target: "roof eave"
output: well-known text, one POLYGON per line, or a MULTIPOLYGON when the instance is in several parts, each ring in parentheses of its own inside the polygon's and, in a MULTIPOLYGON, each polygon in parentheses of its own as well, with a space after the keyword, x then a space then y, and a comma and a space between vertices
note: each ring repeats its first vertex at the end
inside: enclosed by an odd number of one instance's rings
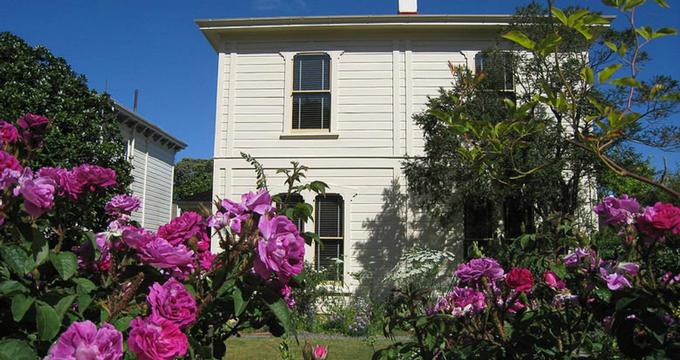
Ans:
POLYGON ((172 146, 170 146, 178 151, 186 148, 187 144, 173 136, 159 127, 119 103, 114 101, 114 107, 116 110, 125 120, 118 119, 121 122, 129 122, 142 127, 144 131, 147 131, 158 136, 163 139, 172 146))

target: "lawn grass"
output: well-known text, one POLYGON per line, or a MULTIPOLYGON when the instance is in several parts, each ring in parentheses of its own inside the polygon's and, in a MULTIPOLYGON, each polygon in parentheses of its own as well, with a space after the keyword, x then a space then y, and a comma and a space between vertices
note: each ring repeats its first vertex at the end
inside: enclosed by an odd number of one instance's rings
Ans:
MULTIPOLYGON (((247 337, 243 338, 232 338, 227 341, 227 354, 225 359, 230 360, 280 360, 279 345, 283 339, 272 337, 247 337)), ((371 359, 374 349, 366 342, 366 338, 362 337, 355 338, 310 338, 309 340, 312 345, 321 344, 328 346, 328 358, 334 360, 356 360, 371 359)), ((296 359, 302 359, 302 349, 305 339, 301 338, 299 346, 294 339, 288 339, 287 342, 290 350, 296 359)), ((391 343, 386 339, 377 339, 374 345, 376 349, 384 348, 391 343)))

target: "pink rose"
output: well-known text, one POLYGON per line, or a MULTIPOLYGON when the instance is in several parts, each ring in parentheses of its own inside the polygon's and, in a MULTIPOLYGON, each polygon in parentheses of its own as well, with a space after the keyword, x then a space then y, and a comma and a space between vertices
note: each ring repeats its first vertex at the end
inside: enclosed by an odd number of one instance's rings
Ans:
POLYGON ((454 274, 457 277, 464 283, 475 284, 480 281, 482 277, 487 277, 491 282, 501 279, 504 274, 504 270, 495 259, 483 257, 485 258, 479 258, 473 259, 466 263, 459 264, 454 274))
POLYGON ((22 195, 26 212, 34 218, 37 218, 52 208, 54 201, 54 197, 56 185, 52 179, 47 177, 40 177, 34 178, 30 168, 26 168, 19 179, 19 186, 13 190, 15 196, 22 195))
POLYGON ((106 213, 112 216, 118 216, 123 214, 128 215, 135 211, 139 209, 141 205, 141 201, 138 197, 124 194, 114 196, 105 206, 106 213))
POLYGON ((43 138, 46 133, 49 123, 49 119, 43 116, 29 113, 18 119, 17 123, 22 130, 21 135, 24 142, 27 146, 34 148, 38 147, 42 145, 43 138))
POLYGON ((551 288, 558 290, 562 290, 566 287, 565 282, 558 277, 554 272, 550 271, 546 271, 543 275, 544 280, 545 284, 551 288))
POLYGON ((634 217, 639 213, 640 206, 636 199, 630 198, 625 194, 620 197, 608 196, 604 198, 603 202, 597 205, 592 209, 600 216, 606 224, 617 226, 622 226, 633 223, 634 217))
POLYGON ((174 246, 164 239, 151 232, 133 227, 129 227, 123 231, 122 237, 124 242, 130 247, 136 250, 139 257, 142 261, 157 268, 167 270, 180 279, 184 278, 193 271, 193 262, 194 252, 183 245, 174 246))
POLYGON ((273 208, 272 203, 272 199, 269 193, 263 189, 259 189, 256 193, 250 192, 242 195, 241 202, 245 208, 253 212, 258 214, 263 215, 267 212, 271 212, 273 208))
POLYGON ((531 292, 533 285, 533 278, 532 274, 528 269, 524 268, 513 268, 505 277, 505 281, 508 286, 518 292, 526 293, 531 292))
POLYGON ((130 331, 128 339, 128 347, 131 352, 135 354, 138 360, 171 360, 186 355, 188 348, 188 340, 186 336, 175 323, 163 318, 156 318, 152 316, 144 319, 138 317, 132 320, 130 324, 130 331))
POLYGON ((15 126, 5 121, 0 120, 0 144, 8 144, 15 143, 19 137, 18 131, 15 126))
POLYGON ((302 269, 304 260, 305 244, 304 240, 299 234, 296 226, 285 216, 276 216, 268 220, 264 215, 260 220, 258 227, 263 237, 259 242, 256 250, 257 256, 254 263, 254 269, 259 276, 264 280, 269 279, 272 273, 281 281, 285 283, 292 277, 300 273, 302 269))
POLYGON ((99 329, 90 321, 84 321, 82 322, 74 322, 68 328, 51 347, 45 360, 63 360, 67 359, 82 360, 115 360, 122 359, 123 355, 123 335, 111 325, 106 323, 99 329))
POLYGON ((77 199, 83 191, 95 191, 99 188, 106 188, 114 186, 117 184, 115 171, 111 169, 89 164, 83 164, 74 168, 70 171, 66 190, 72 198, 77 199))
POLYGON ((171 278, 162 285, 158 283, 154 283, 150 288, 147 300, 151 307, 152 316, 163 318, 173 322, 181 328, 188 326, 195 321, 197 309, 195 300, 182 284, 173 278, 171 278))
POLYGON ((315 360, 322 360, 326 359, 328 353, 327 346, 321 345, 316 345, 313 349, 313 355, 315 360))
POLYGON ((654 206, 645 208, 643 214, 637 220, 640 231, 651 237, 661 237, 667 232, 671 232, 675 235, 680 234, 680 209, 670 204, 658 202, 654 206))
POLYGON ((205 232, 206 224, 203 218, 197 212, 186 212, 174 219, 168 224, 161 226, 158 230, 158 235, 165 239, 173 245, 177 245, 183 243, 192 237, 197 235, 202 232, 205 232))

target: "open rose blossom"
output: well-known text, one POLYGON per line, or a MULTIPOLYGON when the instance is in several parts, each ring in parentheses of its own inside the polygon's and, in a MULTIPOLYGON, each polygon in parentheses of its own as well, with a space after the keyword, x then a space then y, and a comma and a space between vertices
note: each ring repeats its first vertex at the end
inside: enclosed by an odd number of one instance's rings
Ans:
POLYGON ((0 150, 0 190, 4 190, 14 184, 19 178, 22 172, 22 168, 18 161, 15 157, 8 153, 4 151, 0 150))
POLYGON ((526 293, 531 292, 533 285, 533 278, 532 274, 529 269, 523 268, 513 268, 506 274, 505 279, 506 284, 512 289, 518 292, 526 293))
POLYGON ((171 221, 170 223, 162 226, 158 229, 158 235, 174 245, 185 243, 185 241, 198 234, 205 231, 206 224, 203 218, 197 212, 185 212, 171 221))
POLYGON ((106 213, 112 216, 118 216, 123 214, 128 215, 135 211, 139 209, 141 204, 141 200, 137 197, 124 194, 114 196, 105 206, 106 213))
POLYGON ((40 177, 34 178, 30 169, 26 168, 19 179, 19 186, 15 188, 13 192, 15 196, 22 196, 24 201, 24 205, 26 212, 34 218, 37 218, 52 208, 54 201, 54 197, 56 185, 52 179, 47 177, 40 177))
POLYGON ((489 279, 491 282, 502 278, 504 274, 504 270, 503 269, 496 260, 489 258, 478 258, 471 260, 467 263, 460 264, 454 272, 454 275, 459 278, 461 282, 471 284, 476 284, 484 277, 489 279))
POLYGON ((269 193, 263 189, 259 189, 256 193, 250 192, 242 195, 241 200, 242 205, 249 210, 260 215, 264 215, 266 212, 270 212, 273 208, 272 203, 272 199, 269 193))
POLYGON ((313 356, 315 360, 324 360, 327 358, 328 350, 326 346, 322 345, 315 345, 313 349, 313 356))
POLYGON ((150 288, 147 300, 151 307, 152 316, 164 318, 175 323, 181 328, 185 327, 193 322, 196 318, 197 309, 195 300, 182 284, 173 278, 171 278, 162 285, 158 283, 154 283, 150 288))
POLYGON ((151 232, 139 228, 129 227, 123 231, 122 237, 125 243, 130 247, 136 250, 140 260, 150 265, 160 269, 164 269, 181 279, 185 278, 193 269, 193 260, 194 252, 183 245, 174 246, 164 239, 151 232))
POLYGON ((22 130, 21 135, 24 142, 27 146, 35 148, 41 145, 49 123, 49 119, 43 116, 29 113, 18 119, 17 123, 22 130))
POLYGON ((185 355, 188 350, 188 340, 186 336, 174 322, 163 318, 157 318, 152 316, 144 319, 137 317, 130 322, 130 331, 128 339, 128 347, 131 352, 135 354, 138 360, 171 360, 185 355))
POLYGON ((639 230, 643 233, 651 237, 661 237, 665 235, 665 233, 670 232, 675 235, 680 234, 680 208, 676 207, 671 204, 657 202, 654 206, 645 208, 643 214, 637 220, 639 230))
POLYGON ((456 317, 461 317, 470 314, 474 314, 478 313, 486 307, 486 298, 484 293, 471 288, 465 288, 455 287, 455 288, 437 301, 432 310, 434 312, 441 312, 451 314, 456 317))
POLYGON ((69 179, 66 190, 72 198, 77 199, 83 192, 90 191, 95 191, 99 188, 107 188, 117 185, 116 174, 114 170, 95 165, 87 164, 82 164, 72 169, 69 173, 69 179))
POLYGON ((123 335, 111 325, 105 322, 101 328, 97 329, 96 325, 90 321, 84 321, 82 322, 74 322, 68 328, 51 347, 45 360, 115 360, 122 359, 123 355, 123 335))
POLYGON ((257 255, 254 264, 254 270, 263 279, 269 279, 272 273, 281 281, 285 283, 292 277, 300 273, 302 270, 304 260, 305 244, 304 239, 300 236, 296 226, 285 216, 276 216, 269 220, 263 216, 260 220, 258 227, 264 239, 260 240, 256 249, 257 255))
POLYGON ((18 131, 15 126, 5 121, 0 120, 0 144, 8 144, 15 143, 19 137, 18 131))
POLYGON ((623 226, 628 224, 632 224, 641 207, 635 198, 630 198, 625 194, 620 197, 608 196, 604 198, 603 202, 597 205, 592 209, 600 216, 606 224, 617 226, 623 226))

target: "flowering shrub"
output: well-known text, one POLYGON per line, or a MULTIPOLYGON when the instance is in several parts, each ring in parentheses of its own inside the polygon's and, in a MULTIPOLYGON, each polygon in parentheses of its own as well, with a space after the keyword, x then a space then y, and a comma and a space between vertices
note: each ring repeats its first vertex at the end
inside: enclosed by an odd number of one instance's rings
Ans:
POLYGON ((670 204, 657 203, 653 206, 642 208, 635 200, 624 195, 620 197, 608 197, 594 208, 602 223, 610 225, 617 234, 622 251, 611 258, 602 258, 595 246, 585 239, 581 246, 562 249, 565 253, 557 257, 550 256, 540 263, 545 265, 543 269, 508 266, 493 258, 479 257, 459 265, 453 273, 454 287, 444 295, 412 285, 396 290, 387 305, 385 335, 392 335, 397 328, 414 333, 414 341, 400 342, 375 354, 374 358, 397 358, 406 352, 426 359, 473 358, 552 358, 629 356, 634 357, 673 358, 680 347, 680 292, 677 255, 673 269, 660 267, 659 257, 668 249, 678 249, 678 237, 680 222, 680 209, 670 204))
POLYGON ((288 209, 284 206, 279 209, 265 189, 245 194, 239 204, 227 199, 217 202, 219 213, 209 219, 190 211, 154 231, 140 227, 130 216, 141 206, 138 198, 124 194, 113 196, 103 209, 109 218, 107 229, 88 229, 75 222, 64 221, 63 212, 79 204, 82 199, 104 196, 106 189, 116 185, 116 173, 110 169, 84 164, 68 169, 53 167, 32 169, 28 166, 31 156, 41 151, 42 137, 49 123, 46 117, 30 114, 17 120, 18 128, 7 122, 0 122, 0 318, 4 326, 0 330, 0 358, 12 358, 16 353, 31 358, 39 356, 49 359, 122 359, 128 353, 139 359, 172 359, 189 355, 200 359, 223 358, 225 351, 224 341, 245 327, 260 328, 266 326, 276 336, 291 330, 288 306, 294 303, 290 288, 298 286, 295 276, 302 270, 305 241, 292 221, 282 214, 288 209), (208 225, 217 231, 222 253, 212 254, 208 225))

